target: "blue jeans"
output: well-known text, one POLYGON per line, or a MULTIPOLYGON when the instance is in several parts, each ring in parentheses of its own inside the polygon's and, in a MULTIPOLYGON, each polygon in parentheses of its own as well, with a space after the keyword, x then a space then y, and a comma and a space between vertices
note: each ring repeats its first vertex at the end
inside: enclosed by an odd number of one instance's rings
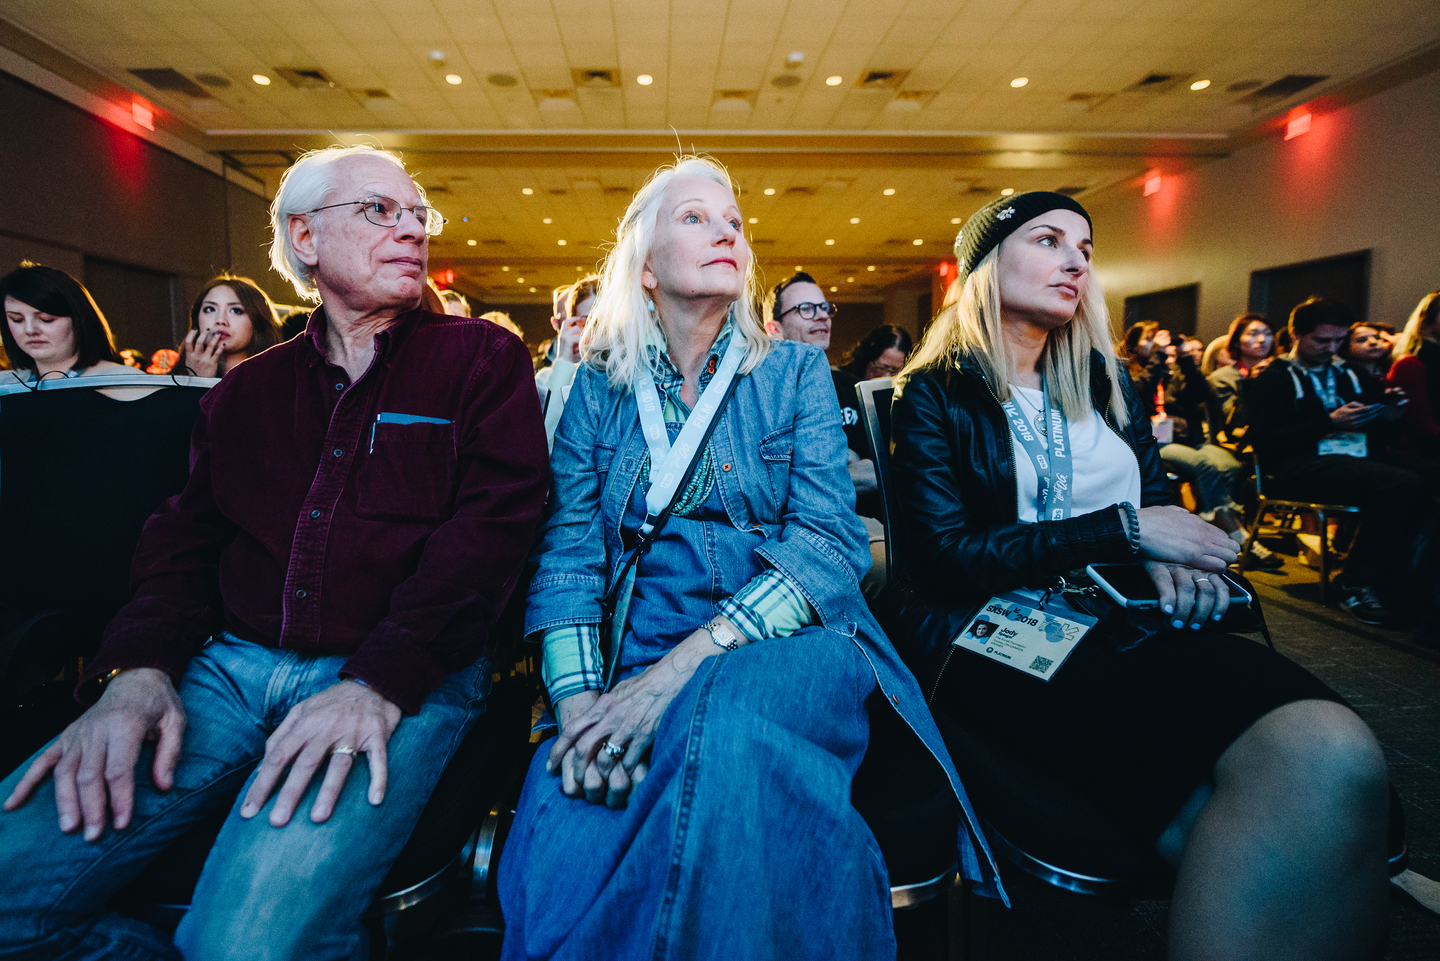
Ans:
POLYGON ((653 745, 650 772, 635 789, 626 808, 616 811, 565 796, 544 766, 552 742, 541 744, 530 770, 499 870, 500 900, 507 926, 502 955, 505 961, 521 959, 770 959, 893 958, 895 950, 886 865, 873 834, 850 802, 850 785, 869 741, 867 699, 877 690, 874 671, 855 640, 817 627, 762 642, 705 660, 664 714, 653 745))
POLYGON ((1244 474, 1244 467, 1227 449, 1207 443, 1198 448, 1172 443, 1161 447, 1159 453, 1165 467, 1185 480, 1194 484, 1196 499, 1202 511, 1210 513, 1222 508, 1231 508, 1239 512, 1241 508, 1234 495, 1244 474))
MULTIPOLYGON (((308 817, 324 773, 314 776, 290 824, 272 828, 267 815, 274 798, 251 820, 238 817, 239 800, 264 752, 266 740, 296 704, 336 683, 346 656, 314 656, 268 648, 221 634, 191 660, 179 690, 188 718, 173 788, 161 793, 152 782, 153 748, 147 744, 137 765, 133 823, 123 831, 108 829, 96 843, 58 830, 53 781, 46 781, 25 806, 0 818, 0 959, 182 958, 317 959, 364 958, 368 944, 360 923, 388 869, 401 850, 450 757, 484 707, 490 672, 485 659, 447 676, 416 716, 403 718, 388 743, 388 788, 380 806, 368 802, 369 776, 363 757, 349 773, 331 819, 318 825, 308 817), (106 902, 161 851, 197 821, 226 806, 231 812, 206 862, 188 911, 172 940, 146 925, 106 911, 106 902)), ((8 797, 28 764, 0 783, 0 792, 8 797)))

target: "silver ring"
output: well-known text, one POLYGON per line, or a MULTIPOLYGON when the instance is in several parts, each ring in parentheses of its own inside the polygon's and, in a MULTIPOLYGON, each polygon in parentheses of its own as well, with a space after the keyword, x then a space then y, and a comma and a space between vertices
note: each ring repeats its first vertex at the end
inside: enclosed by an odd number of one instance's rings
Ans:
POLYGON ((613 757, 618 757, 623 756, 626 752, 625 748, 616 746, 607 740, 601 743, 602 749, 608 754, 613 757))
POLYGON ((356 749, 352 747, 344 745, 340 745, 333 748, 331 753, 334 755, 347 755, 355 758, 360 752, 356 749))

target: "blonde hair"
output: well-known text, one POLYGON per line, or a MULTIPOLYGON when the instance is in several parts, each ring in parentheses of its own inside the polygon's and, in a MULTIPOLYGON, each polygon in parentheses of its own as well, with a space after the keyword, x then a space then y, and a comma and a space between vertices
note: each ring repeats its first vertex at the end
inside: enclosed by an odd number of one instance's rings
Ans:
POLYGON ((1421 333, 1421 328, 1427 323, 1433 323, 1440 315, 1440 291, 1432 291, 1421 299, 1408 319, 1402 332, 1396 339, 1391 353, 1394 361, 1418 352, 1425 339, 1421 333))
MULTIPOLYGON (((711 158, 683 154, 674 164, 660 167, 634 197, 617 227, 616 239, 600 270, 599 290, 581 339, 582 358, 606 372, 610 385, 634 389, 642 364, 653 366, 645 348, 646 340, 661 327, 642 284, 642 274, 654 241, 660 202, 667 187, 675 180, 689 176, 704 177, 734 192, 734 185, 725 168, 711 158)), ((740 297, 730 306, 735 335, 742 338, 748 352, 740 373, 749 373, 763 360, 771 345, 756 309, 760 293, 753 255, 747 268, 740 297)))
MULTIPOLYGON (((997 246, 984 257, 966 279, 963 287, 952 283, 941 309, 919 346, 897 378, 899 386, 919 369, 935 364, 957 368, 966 357, 976 364, 999 402, 1009 400, 1012 367, 1003 336, 997 246)), ((1111 323, 1102 288, 1093 273, 1072 321, 1049 332, 1041 360, 1048 395, 1070 421, 1082 420, 1093 410, 1090 390, 1091 350, 1101 354, 1114 398, 1123 397, 1120 367, 1111 342, 1111 323)), ((1126 405, 1118 402, 1111 407, 1118 427, 1128 423, 1126 405)))

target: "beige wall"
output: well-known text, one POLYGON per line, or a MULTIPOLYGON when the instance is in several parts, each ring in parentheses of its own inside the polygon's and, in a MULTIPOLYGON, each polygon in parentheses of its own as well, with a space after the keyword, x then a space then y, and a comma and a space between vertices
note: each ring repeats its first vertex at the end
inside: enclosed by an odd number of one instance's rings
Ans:
POLYGON ((1401 324, 1424 293, 1440 287, 1440 71, 1328 115, 1316 114, 1310 132, 1286 143, 1278 133, 1229 157, 1185 174, 1165 178, 1160 193, 1144 199, 1138 185, 1094 208, 1097 266, 1118 325, 1124 297, 1199 282, 1199 337, 1217 337, 1246 306, 1250 271, 1372 248, 1369 319, 1401 324))

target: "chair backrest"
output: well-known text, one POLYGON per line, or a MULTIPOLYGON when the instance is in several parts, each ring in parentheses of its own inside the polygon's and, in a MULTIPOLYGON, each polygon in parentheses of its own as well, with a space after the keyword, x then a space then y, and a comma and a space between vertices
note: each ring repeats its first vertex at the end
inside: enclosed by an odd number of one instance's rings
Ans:
POLYGON ((75 613, 98 631, 129 598, 130 563, 144 523, 165 500, 183 490, 189 474, 189 440, 208 381, 181 387, 168 377, 142 377, 147 387, 160 388, 137 400, 118 400, 95 389, 108 378, 77 378, 36 390, 0 391, 0 524, 7 550, 0 551, 0 604, 24 615, 53 608, 75 613))
POLYGON ((881 378, 857 382, 856 389, 862 422, 873 453, 873 459, 884 517, 887 572, 895 571, 898 512, 889 470, 889 456, 891 448, 891 405, 894 393, 893 378, 881 378))

